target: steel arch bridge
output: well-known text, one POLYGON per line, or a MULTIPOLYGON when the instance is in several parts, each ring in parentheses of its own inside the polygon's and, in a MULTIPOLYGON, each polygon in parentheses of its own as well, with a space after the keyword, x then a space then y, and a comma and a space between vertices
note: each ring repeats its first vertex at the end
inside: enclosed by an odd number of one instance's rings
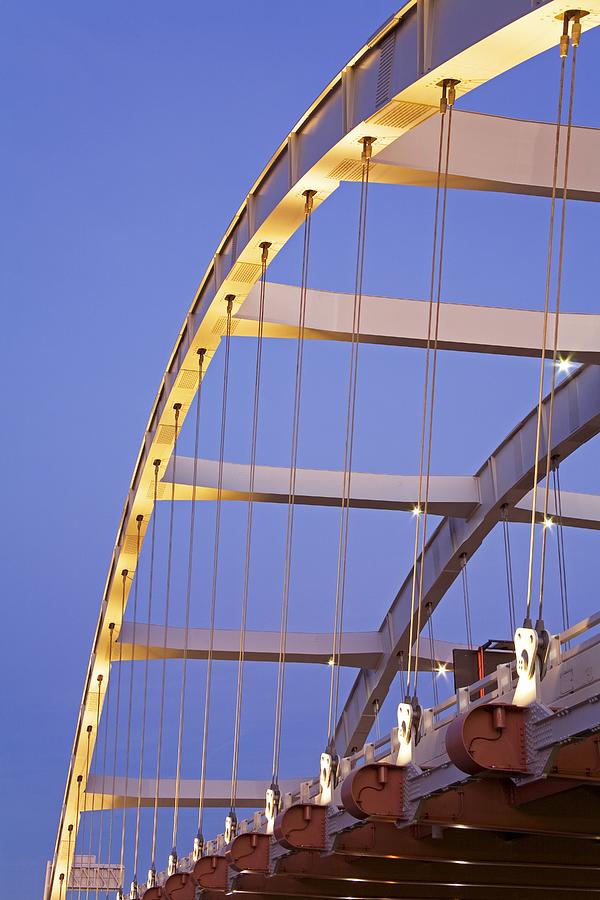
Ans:
MULTIPOLYGON (((597 862, 600 704, 598 638, 591 632, 600 622, 600 613, 550 636, 525 624, 515 635, 519 665, 506 660, 430 709, 409 708, 391 733, 369 743, 374 717, 402 665, 452 664, 453 644, 417 639, 413 618, 423 625, 497 523, 557 520, 561 526, 600 529, 600 498, 564 491, 544 505, 536 486, 549 476, 548 460, 566 459, 600 430, 600 316, 443 303, 435 342, 437 349, 545 359, 559 352, 580 365, 526 416, 472 475, 427 477, 429 514, 442 517, 422 550, 418 610, 414 606, 415 562, 375 631, 339 634, 335 664, 359 670, 337 718, 325 771, 310 780, 282 780, 273 824, 262 812, 269 782, 239 781, 237 804, 259 810, 227 835, 217 834, 138 892, 141 897, 173 900, 241 893, 259 896, 370 897, 501 897, 536 888, 558 897, 600 892, 600 867, 597 862), (518 641, 531 638, 538 648, 523 664, 518 641)), ((140 629, 123 619, 143 543, 151 538, 155 500, 234 500, 289 504, 290 469, 174 456, 178 432, 195 405, 200 352, 204 373, 221 348, 227 327, 237 337, 299 338, 298 308, 306 299, 305 339, 431 349, 431 321, 423 301, 361 295, 362 317, 356 326, 356 296, 265 282, 265 268, 306 220, 307 191, 314 211, 345 182, 364 182, 366 139, 370 139, 369 179, 384 185, 440 186, 437 146, 441 86, 458 97, 560 42, 563 31, 580 24, 584 32, 600 23, 600 0, 576 9, 562 0, 410 0, 365 43, 294 127, 255 182, 219 244, 183 324, 156 397, 125 501, 87 669, 52 863, 47 872, 44 900, 60 900, 73 890, 128 890, 121 867, 76 856, 77 835, 89 810, 198 805, 199 782, 180 778, 140 779, 116 772, 99 777, 91 765, 111 676, 118 663, 154 659, 238 659, 241 632, 151 624, 140 629)), ((556 134, 564 144, 566 127, 456 111, 445 183, 450 188, 596 201, 600 198, 600 131, 569 127, 571 161, 567 180, 555 174, 565 158, 555 148, 556 134)), ((295 503, 314 505, 422 512, 421 477, 348 472, 298 469, 295 475, 295 503)), ((286 633, 286 662, 327 664, 332 656, 331 633, 286 633)), ((244 633, 243 659, 277 663, 281 653, 279 632, 244 633)), ((205 806, 230 806, 229 783, 208 780, 202 788, 205 806)))

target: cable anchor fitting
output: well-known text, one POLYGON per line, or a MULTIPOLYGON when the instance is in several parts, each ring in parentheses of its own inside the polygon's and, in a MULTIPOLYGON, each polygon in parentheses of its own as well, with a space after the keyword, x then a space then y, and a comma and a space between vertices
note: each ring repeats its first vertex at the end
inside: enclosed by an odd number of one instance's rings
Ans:
POLYGON ((148 871, 146 886, 147 888, 156 886, 156 868, 153 862, 148 871))
POLYGON ((397 706, 397 727, 398 749, 396 760, 397 766, 406 766, 412 762, 415 744, 417 743, 421 719, 422 711, 416 695, 411 698, 407 695, 404 701, 397 706))
POLYGON ((178 863, 178 857, 177 852, 175 847, 173 847, 169 855, 167 869, 167 874, 169 877, 177 873, 178 863))
POLYGON ((268 256, 269 249, 272 245, 271 242, 264 241, 259 244, 259 246, 262 252, 261 257, 261 263, 263 267, 266 267, 268 256))
POLYGON ((204 847, 204 839, 201 831, 199 829, 194 839, 192 855, 193 862, 197 862, 202 856, 204 847))
POLYGON ((363 147, 361 155, 361 161, 364 163, 370 160, 372 155, 372 146, 376 139, 370 136, 364 136, 360 141, 363 147))
POLYGON ((440 101, 440 112, 442 115, 446 113, 449 108, 453 107, 456 99, 456 86, 460 83, 460 79, 454 79, 448 78, 442 80, 436 85, 442 89, 440 101))
POLYGON ((230 844, 237 835, 238 821, 235 811, 231 809, 225 820, 225 824, 224 839, 226 844, 230 844))
POLYGON ((320 755, 320 773, 319 777, 320 789, 320 794, 318 800, 319 804, 325 806, 330 805, 333 799, 333 793, 338 781, 339 763, 339 758, 336 752, 334 743, 330 741, 327 746, 326 750, 320 755))
POLYGON ((313 210, 313 200, 317 192, 311 189, 308 189, 303 192, 302 196, 305 198, 305 202, 304 211, 307 216, 311 214, 313 210))
POLYGON ((279 811, 281 803, 281 792, 278 784, 274 778, 270 786, 266 791, 265 800, 265 815, 267 820, 266 829, 266 834, 273 834, 274 823, 279 811))

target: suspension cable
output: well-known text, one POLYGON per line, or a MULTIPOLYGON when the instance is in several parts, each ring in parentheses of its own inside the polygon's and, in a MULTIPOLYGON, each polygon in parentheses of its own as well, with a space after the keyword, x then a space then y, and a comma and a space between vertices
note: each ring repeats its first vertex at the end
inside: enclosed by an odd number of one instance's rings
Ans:
POLYGON ((156 868, 156 849, 158 814, 159 787, 161 771, 164 718, 166 670, 166 652, 168 640, 169 615, 170 609, 173 543, 177 456, 179 429, 179 417, 182 403, 173 404, 174 416, 173 472, 172 477, 169 518, 165 606, 163 630, 163 655, 161 675, 161 686, 158 736, 157 741, 157 754, 153 817, 151 852, 151 866, 153 873, 156 868))
MULTIPOLYGON (((556 292, 554 320, 553 350, 547 433, 546 471, 543 518, 544 526, 548 525, 548 510, 552 448, 552 439, 558 351, 559 324, 564 253, 564 245, 566 224, 567 190, 571 145, 573 108, 577 54, 581 30, 577 16, 572 28, 572 40, 573 48, 567 122, 561 211, 556 292)), ((545 574, 545 564, 547 537, 547 527, 542 527, 538 620, 543 623, 543 601, 545 574)), ((562 58, 563 70, 565 57, 562 58)))
POLYGON ((432 603, 428 602, 426 605, 428 632, 430 648, 430 663, 432 679, 432 687, 433 703, 434 707, 438 705, 439 700, 436 673, 435 647, 433 625, 433 610, 432 603))
POLYGON ((528 572, 527 577, 526 610, 525 625, 531 627, 531 601, 535 544, 539 464, 543 411, 543 397, 550 295, 554 232, 561 125, 566 59, 568 51, 568 19, 565 15, 563 23, 563 33, 560 44, 560 54, 561 58, 553 166, 551 196, 551 204, 547 253, 545 291, 539 377, 533 481, 532 508, 530 527, 528 572))
POLYGON ((427 413, 429 392, 430 362, 433 332, 433 320, 437 250, 443 163, 444 136, 447 107, 446 97, 447 89, 443 87, 440 108, 440 122, 436 179, 430 283, 428 306, 428 320, 422 409, 417 500, 413 513, 415 520, 415 534, 414 538, 408 649, 407 656, 406 699, 408 700, 411 687, 411 676, 415 621, 415 612, 417 597, 419 554, 422 508, 423 475, 425 455, 427 413))
POLYGON ((358 374, 359 348, 366 233, 368 191, 373 137, 364 137, 361 142, 363 147, 361 157, 361 182, 355 275, 355 283, 347 403, 343 478, 339 530, 337 569, 330 680, 328 719, 328 752, 333 752, 334 732, 338 709, 339 698, 341 642, 343 630, 347 559, 352 467, 358 374))
MULTIPOLYGON (((121 689, 121 675, 123 654, 122 641, 119 640, 117 679, 116 699, 115 708, 115 726, 113 752, 112 777, 112 796, 115 797, 118 740, 120 717, 121 689)), ((122 587, 120 617, 120 629, 122 633, 124 617, 125 607, 126 584, 128 576, 128 569, 122 569, 122 587)), ((107 850, 108 863, 110 864, 112 853, 113 827, 114 817, 114 804, 112 802, 109 817, 108 841, 107 850)), ((109 890, 107 883, 106 894, 106 900, 108 900, 109 890)), ((139 540, 139 523, 138 525, 138 542, 139 540)), ((120 887, 122 890, 122 883, 120 887)))
POLYGON ((175 790, 172 837, 172 855, 176 863, 177 857, 176 851, 180 797, 181 766, 185 707, 185 699, 189 645, 189 633, 193 567, 196 506, 197 490, 197 473, 199 453, 200 423, 202 387, 203 377, 203 366, 206 350, 202 347, 198 352, 198 386, 196 398, 196 412, 193 468, 188 555, 188 563, 185 608, 185 627, 184 650, 180 694, 179 722, 178 733, 175 790))
MULTIPOLYGON (((91 733, 93 729, 91 724, 86 727, 86 733, 87 737, 86 742, 86 764, 85 768, 86 776, 86 787, 84 794, 83 814, 84 814, 80 845, 81 849, 85 850, 85 838, 87 815, 87 776, 89 772, 90 750, 90 743, 91 733)), ((78 900, 80 900, 82 887, 81 880, 81 872, 79 876, 78 893, 78 900)))
MULTIPOLYGON (((97 780, 98 768, 98 758, 100 754, 100 749, 98 745, 100 709, 101 703, 101 689, 103 680, 103 676, 100 672, 97 677, 97 696, 96 701, 97 705, 96 714, 96 724, 95 728, 96 742, 94 754, 93 769, 94 782, 97 780)), ((93 836, 93 816, 95 812, 95 792, 92 796, 92 800, 90 824, 89 845, 88 855, 91 860, 92 856, 93 836)), ((89 880, 89 867, 88 869, 86 889, 86 900, 88 900, 90 887, 89 880)))
POLYGON ((227 311, 221 415, 215 520, 212 584, 209 624, 209 644, 208 648, 204 706, 202 743, 197 836, 194 843, 194 854, 196 858, 203 852, 203 822, 210 710, 215 623, 219 564, 220 533, 222 502, 225 444, 231 339, 231 323, 234 295, 227 295, 227 311))
MULTIPOLYGON (((415 637, 416 643, 413 682, 413 698, 418 695, 418 685, 421 627, 423 593, 429 497, 436 380, 442 279, 444 252, 449 162, 452 126, 452 115, 455 99, 455 80, 445 80, 442 84, 442 95, 441 106, 442 120, 440 131, 443 127, 443 120, 447 110, 448 120, 445 147, 445 160, 441 192, 441 201, 439 241, 439 252, 437 262, 437 277, 435 273, 436 263, 435 254, 432 259, 433 279, 431 286, 431 298, 434 296, 433 284, 437 281, 437 289, 435 299, 435 320, 432 346, 428 330, 428 350, 431 355, 431 380, 429 399, 426 390, 424 394, 424 420, 428 405, 427 444, 424 496, 422 511, 419 500, 417 510, 417 535, 420 518, 422 519, 420 552, 418 552, 419 563, 418 594, 415 611, 417 618, 415 637)), ((422 488, 423 447, 420 458, 419 492, 422 488)), ((421 439, 424 440, 424 426, 421 439)), ((426 383, 430 380, 426 377, 426 383)))
POLYGON ((460 557, 463 594, 463 599, 465 618, 465 625, 468 649, 472 651, 473 647, 471 616, 471 612, 467 571, 467 554, 463 553, 460 557))
POLYGON ((515 600, 513 578, 512 557, 508 519, 507 512, 507 504, 503 504, 501 508, 501 513, 504 547, 507 588, 508 610, 510 634, 512 638, 516 629, 516 623, 515 600))
POLYGON ((304 354, 308 267, 311 229, 311 216, 315 191, 308 190, 304 192, 305 199, 303 244, 296 362, 289 477, 287 521, 284 560, 284 567, 281 606, 279 651, 277 677, 272 767, 272 787, 278 788, 279 768, 285 675, 285 667, 292 557, 298 451, 302 380, 304 354))
POLYGON ((557 549, 562 618, 563 630, 567 630, 570 626, 570 615, 569 611, 565 554, 561 488, 560 484, 559 457, 556 455, 552 457, 552 467, 554 500, 557 522, 557 549))
POLYGON ((263 341, 267 261, 270 242, 261 242, 261 268, 258 327, 257 337, 251 445, 247 514, 244 570, 241 609, 240 636, 233 742, 230 802, 230 814, 235 826, 235 814, 242 706, 245 646, 250 573, 256 462, 263 341))
POLYGON ((145 732, 147 709, 150 640, 150 632, 152 613, 156 540, 156 523, 158 506, 157 502, 158 488, 158 478, 161 459, 155 459, 153 463, 154 469, 153 496, 153 512, 151 524, 150 559, 148 593, 148 622, 146 630, 146 642, 144 668, 144 681, 141 724, 140 733, 140 754, 138 774, 136 817, 134 852, 133 880, 131 893, 137 898, 138 881, 137 877, 138 867, 141 808, 142 783, 145 741, 145 732))
MULTIPOLYGON (((129 673, 128 702, 126 719, 127 723, 125 761, 125 795, 129 796, 129 782, 131 735, 131 725, 133 714, 134 661, 136 650, 137 640, 139 585, 139 565, 141 542, 141 527, 144 517, 139 513, 136 517, 136 564, 135 577, 133 586, 134 590, 133 611, 132 660, 129 673)), ((122 813, 121 828, 120 868, 122 875, 121 892, 124 886, 124 861, 126 826, 126 808, 124 804, 122 813)), ((113 796, 115 791, 117 744, 117 735, 115 734, 114 758, 115 762, 113 774, 113 796)), ((137 880, 134 872, 134 889, 133 893, 137 892, 137 880)), ((124 613, 124 597, 122 597, 122 622, 124 613)), ((122 645, 120 651, 122 660, 122 645)))
MULTIPOLYGON (((67 871, 70 864, 71 854, 72 837, 73 829, 73 823, 70 823, 67 830, 68 834, 67 864, 67 871)), ((66 881, 65 890, 65 896, 68 897, 69 889, 68 883, 68 879, 66 873, 62 873, 62 878, 66 881)), ((61 897, 62 895, 62 883, 61 885, 61 897)), ((78 786, 78 794, 79 792, 79 784, 78 786)))
MULTIPOLYGON (((110 710, 111 694, 109 682, 106 691, 106 700, 104 714, 105 723, 102 760, 102 801, 99 813, 99 830, 97 859, 99 863, 101 862, 103 830, 103 815, 106 784, 106 767, 110 710)), ((115 624, 112 621, 109 625, 109 644, 108 675, 110 676, 113 659, 114 633, 115 624)), ((99 896, 100 886, 97 882, 96 891, 96 900, 99 896)))

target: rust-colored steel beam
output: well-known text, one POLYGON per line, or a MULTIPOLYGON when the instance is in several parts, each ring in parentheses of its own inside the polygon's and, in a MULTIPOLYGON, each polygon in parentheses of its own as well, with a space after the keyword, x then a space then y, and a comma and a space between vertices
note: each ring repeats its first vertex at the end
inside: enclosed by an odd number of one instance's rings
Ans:
MULTIPOLYGON (((499 829, 495 831, 466 830, 451 827, 441 828, 425 824, 408 825, 400 828, 386 821, 371 821, 339 833, 333 841, 333 853, 353 859, 385 858, 389 860, 432 861, 456 860, 460 863, 494 867, 500 864, 509 867, 559 869, 573 868, 581 871, 600 872, 600 860, 597 841, 561 836, 516 833, 499 829)), ((278 866, 289 865, 295 857, 279 861, 278 866)))
POLYGON ((597 795, 590 790, 583 796, 579 793, 587 789, 577 787, 572 790, 545 800, 521 806, 515 805, 515 785, 511 782, 498 779, 488 779, 483 781, 469 781, 455 788, 427 798, 423 803, 418 815, 419 821, 423 823, 467 828, 488 829, 509 832, 525 832, 586 837, 596 837, 600 832, 600 820, 597 795))

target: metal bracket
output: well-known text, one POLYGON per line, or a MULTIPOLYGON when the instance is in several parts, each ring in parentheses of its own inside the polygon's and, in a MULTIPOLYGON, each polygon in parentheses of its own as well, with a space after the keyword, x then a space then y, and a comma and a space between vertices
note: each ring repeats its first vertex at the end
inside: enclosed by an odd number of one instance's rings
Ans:
POLYGON ((538 662, 538 652, 539 638, 537 633, 533 628, 521 627, 516 630, 514 639, 518 680, 513 699, 513 705, 523 707, 528 706, 540 700, 540 676, 538 662))
POLYGON ((413 712, 413 708, 412 704, 406 703, 400 703, 397 709, 398 731, 398 750, 396 762, 398 766, 405 766, 412 762, 414 749, 413 712))

